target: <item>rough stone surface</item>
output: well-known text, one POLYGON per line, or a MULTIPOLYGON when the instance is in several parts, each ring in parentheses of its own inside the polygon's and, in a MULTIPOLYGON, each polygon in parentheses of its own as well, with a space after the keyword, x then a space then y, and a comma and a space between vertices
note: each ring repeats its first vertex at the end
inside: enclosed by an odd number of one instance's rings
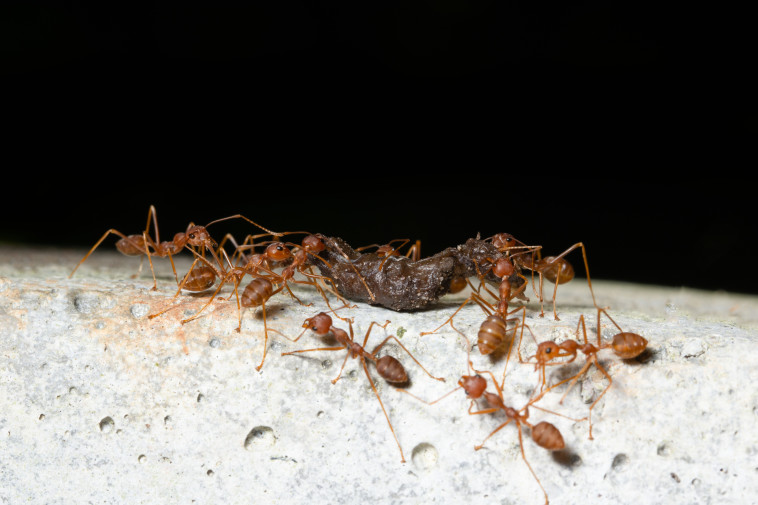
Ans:
MULTIPOLYGON (((157 259, 159 291, 153 291, 147 262, 139 278, 131 278, 141 261, 106 251, 104 244, 70 280, 66 277, 85 252, 0 248, 0 503, 337 503, 452 503, 543 504, 545 499, 521 457, 516 426, 505 426, 478 451, 473 448, 504 420, 502 414, 468 416, 469 402, 461 390, 431 406, 394 390, 368 365, 407 459, 405 464, 358 360, 349 360, 339 382, 333 385, 345 352, 315 351, 298 356, 282 356, 280 352, 329 345, 306 333, 296 344, 272 331, 265 366, 256 373, 263 349, 261 310, 244 310, 240 334, 235 299, 214 301, 195 321, 179 324, 203 306, 208 296, 175 295, 176 285, 167 260, 157 259), (176 306, 155 320, 147 316, 169 306, 176 306)), ((621 284, 595 281, 596 296, 623 329, 646 336, 650 349, 637 360, 621 361, 605 350, 600 359, 613 378, 612 386, 593 411, 593 440, 588 440, 588 425, 532 408, 530 420, 551 422, 561 430, 568 448, 552 454, 536 446, 524 429, 524 451, 553 503, 758 504, 758 369, 755 350, 758 333, 758 297, 621 284)), ((371 321, 391 321, 386 329, 372 329, 367 349, 394 333, 430 372, 446 378, 446 384, 429 379, 392 340, 383 350, 404 362, 412 381, 407 391, 430 401, 451 390, 467 368, 463 339, 447 325, 434 335, 418 336, 442 324, 467 294, 444 297, 429 310, 403 314, 362 304, 339 314, 355 318, 356 337, 361 339, 371 321)), ((589 331, 595 332, 595 315, 585 281, 577 279, 558 289, 558 320, 539 317, 539 304, 529 303, 526 321, 539 340, 573 337, 579 315, 586 315, 589 331)), ((280 293, 267 306, 268 326, 292 339, 301 333, 303 320, 326 308, 322 299, 306 288, 295 290, 309 308, 280 293)), ((587 416, 587 408, 607 382, 594 368, 559 406, 562 388, 547 395, 540 406, 574 418, 587 416)), ((508 364, 504 393, 506 404, 521 408, 538 382, 533 366, 519 363, 513 354, 508 364)), ((455 326, 473 340, 485 314, 472 303, 456 315, 455 326)), ((475 367, 501 375, 506 359, 481 356, 475 348, 471 355, 475 367)), ((536 348, 528 335, 521 346, 525 357, 536 348)), ((564 367, 550 367, 551 381, 566 374, 564 367)), ((614 329, 604 324, 603 337, 611 338, 614 329)), ((179 261, 179 272, 185 272, 189 262, 179 261)))

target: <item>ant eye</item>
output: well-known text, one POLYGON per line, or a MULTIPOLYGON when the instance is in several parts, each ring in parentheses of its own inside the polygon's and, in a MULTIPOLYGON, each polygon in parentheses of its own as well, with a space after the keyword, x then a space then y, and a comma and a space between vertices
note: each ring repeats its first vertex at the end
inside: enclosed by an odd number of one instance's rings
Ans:
POLYGON ((194 239, 195 238, 195 234, 193 233, 188 235, 190 236, 189 237, 190 239, 194 239))
POLYGON ((283 247, 281 246, 277 246, 277 250, 280 251, 284 250, 283 249, 283 247))
POLYGON ((553 348, 549 347, 545 349, 545 353, 548 354, 552 353, 552 349, 553 348))

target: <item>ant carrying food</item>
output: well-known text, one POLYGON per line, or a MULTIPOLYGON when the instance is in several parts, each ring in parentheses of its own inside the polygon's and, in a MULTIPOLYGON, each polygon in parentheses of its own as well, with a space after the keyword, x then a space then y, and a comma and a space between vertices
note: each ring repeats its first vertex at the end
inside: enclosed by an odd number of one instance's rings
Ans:
POLYGON ((555 284, 552 299, 554 319, 559 320, 556 309, 556 298, 558 285, 567 283, 574 278, 574 270, 572 266, 564 257, 576 248, 581 248, 588 283, 594 306, 598 308, 591 282, 585 246, 582 242, 574 244, 557 256, 541 257, 541 246, 529 246, 515 239, 512 235, 505 233, 499 233, 488 239, 499 251, 508 255, 518 267, 532 272, 532 283, 535 294, 539 297, 541 309, 540 318, 544 316, 543 278, 555 284), (539 277, 539 291, 534 285, 533 275, 536 271, 539 277))
POLYGON ((463 288, 461 281, 477 274, 477 263, 482 264, 486 258, 498 258, 503 256, 493 245, 478 238, 470 239, 464 244, 448 248, 432 256, 416 260, 397 254, 381 256, 375 253, 361 253, 353 249, 341 238, 320 236, 326 247, 319 255, 328 262, 316 264, 322 275, 330 278, 341 295, 351 300, 383 306, 396 311, 419 310, 428 306, 447 293, 463 288))
POLYGON ((598 352, 604 349, 610 349, 619 357, 623 359, 630 359, 639 356, 647 347, 647 339, 637 334, 623 331, 604 309, 598 308, 597 335, 597 346, 588 342, 584 317, 580 315, 576 332, 578 337, 581 326, 584 344, 572 339, 565 340, 559 343, 552 341, 546 341, 538 344, 536 354, 523 361, 519 350, 519 361, 523 363, 531 363, 527 360, 534 358, 535 369, 540 371, 540 396, 565 383, 570 381, 570 385, 564 393, 560 401, 561 405, 570 390, 574 387, 580 377, 584 375, 592 364, 608 379, 608 384, 594 401, 589 408, 589 439, 593 440, 591 414, 593 409, 610 387, 613 381, 610 375, 600 363, 597 356, 598 352), (543 391, 546 385, 546 367, 552 365, 564 365, 572 362, 578 357, 578 352, 582 352, 586 360, 579 372, 551 386, 543 391), (602 342, 601 333, 601 314, 605 314, 620 332, 614 336, 611 342, 602 342), (565 361, 554 362, 565 357, 570 358, 565 361))
MULTIPOLYGON (((360 247, 355 249, 356 252, 360 252, 375 247, 377 248, 375 254, 380 258, 384 258, 382 262, 378 265, 380 271, 388 258, 392 256, 399 256, 399 250, 411 240, 409 239, 393 239, 388 243, 383 245, 375 244, 360 247), (391 245, 396 242, 401 242, 396 248, 391 245)), ((421 243, 419 239, 412 245, 404 256, 412 261, 418 261, 420 258, 420 249, 421 243)))
POLYGON ((390 323, 389 319, 383 325, 374 321, 369 325, 362 344, 355 343, 352 322, 348 320, 349 326, 349 335, 345 330, 333 326, 331 317, 323 312, 305 320, 303 327, 311 330, 319 336, 324 336, 331 333, 340 346, 297 350, 283 353, 282 356, 317 351, 333 351, 348 350, 337 377, 331 381, 334 385, 340 378, 348 358, 359 359, 371 387, 379 402, 401 455, 401 462, 406 462, 400 443, 372 378, 368 370, 367 361, 373 362, 379 375, 388 382, 394 384, 403 384, 408 382, 408 375, 402 364, 395 358, 387 354, 377 358, 377 354, 389 340, 394 340, 430 378, 444 382, 444 378, 435 377, 428 372, 394 335, 390 335, 381 342, 370 352, 365 349, 370 333, 375 325, 384 329, 390 323))

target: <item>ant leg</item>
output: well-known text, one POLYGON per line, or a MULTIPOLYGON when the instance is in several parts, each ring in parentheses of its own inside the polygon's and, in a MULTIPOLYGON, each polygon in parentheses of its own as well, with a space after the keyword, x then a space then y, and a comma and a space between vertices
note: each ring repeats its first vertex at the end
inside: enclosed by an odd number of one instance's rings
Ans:
MULTIPOLYGON (((154 285, 151 291, 157 291, 157 280, 155 275, 154 268, 150 252, 150 248, 148 245, 148 241, 147 232, 143 232, 143 241, 145 245, 145 251, 147 256, 151 271, 154 281, 154 285)), ((141 264, 140 267, 141 269, 141 264)))
POLYGON ((265 232, 270 235, 277 236, 282 236, 283 234, 271 231, 248 218, 240 214, 236 214, 228 217, 218 219, 213 221, 206 226, 206 228, 212 224, 225 220, 237 218, 241 218, 247 221, 265 232))
MULTIPOLYGON (((340 379, 345 366, 349 356, 350 356, 349 350, 346 354, 337 377, 332 380, 332 384, 336 384, 340 379)), ((339 349, 343 349, 345 348, 341 348, 339 349)))
MULTIPOLYGON (((131 242, 131 239, 122 233, 117 230, 113 229, 109 229, 95 244, 84 257, 80 261, 70 274, 69 277, 70 279, 79 267, 94 251, 103 241, 106 237, 112 233, 118 236, 127 241, 131 242)), ((144 244, 139 246, 144 247, 144 244)))
POLYGON ((369 381, 373 391, 379 402, 386 419, 390 428, 399 450, 401 455, 401 462, 405 463, 406 461, 404 457, 402 449, 399 442, 386 410, 375 386, 374 382, 371 377, 369 373, 368 368, 366 364, 365 359, 361 359, 362 364, 365 373, 369 381))
POLYGON ((611 386, 613 381, 611 377, 603 367, 596 363, 596 367, 605 375, 609 382, 605 389, 602 392, 595 400, 589 408, 589 415, 588 413, 589 421, 589 439, 594 440, 592 433, 592 423, 591 416, 592 410, 608 390, 611 386))
POLYGON ((393 339, 397 342, 400 346, 411 358, 427 375, 433 379, 444 382, 445 380, 444 378, 436 377, 430 374, 400 341, 394 335, 390 335, 381 342, 370 354, 375 355, 388 340, 393 339))
POLYGON ((428 402, 409 392, 405 389, 399 388, 394 388, 398 391, 406 394, 428 405, 432 405, 440 401, 449 396, 456 391, 462 388, 462 386, 459 386, 445 394, 441 397, 431 402, 428 402))
POLYGON ((318 351, 334 351, 343 350, 346 348, 343 346, 337 346, 333 347, 314 348, 291 351, 282 353, 281 356, 298 354, 307 352, 318 351))
MULTIPOLYGON (((488 439, 497 432, 510 423, 514 419, 509 419, 503 423, 492 431, 479 445, 475 446, 475 450, 480 450, 488 439)), ((496 412, 500 408, 492 408, 490 409, 486 409, 481 411, 471 412, 471 409, 469 409, 469 414, 472 415, 486 414, 496 412)))
POLYGON ((226 278, 224 278, 219 284, 218 288, 214 292, 206 304, 200 309, 199 309, 197 313, 187 319, 181 320, 181 324, 184 324, 199 317, 203 310, 209 306, 221 289, 226 282, 226 278))
POLYGON ((256 368, 256 371, 260 371, 266 358, 267 352, 268 331, 266 317, 265 303, 261 304, 262 310, 264 326, 264 346, 262 359, 260 363, 256 368))
POLYGON ((535 479, 540 487, 545 497, 545 505, 549 505, 548 496, 545 490, 537 476, 532 467, 526 458, 523 445, 523 440, 522 433, 521 424, 517 422, 518 426, 518 432, 519 442, 522 458, 535 479))
POLYGON ((451 322, 454 317, 464 306, 473 301, 480 305, 487 315, 491 315, 494 311, 493 309, 489 312, 485 309, 485 305, 488 306, 490 305, 478 295, 476 293, 472 293, 458 308, 445 322, 435 329, 431 331, 425 332, 421 332, 419 336, 422 336, 435 333, 444 326, 450 322, 451 322))

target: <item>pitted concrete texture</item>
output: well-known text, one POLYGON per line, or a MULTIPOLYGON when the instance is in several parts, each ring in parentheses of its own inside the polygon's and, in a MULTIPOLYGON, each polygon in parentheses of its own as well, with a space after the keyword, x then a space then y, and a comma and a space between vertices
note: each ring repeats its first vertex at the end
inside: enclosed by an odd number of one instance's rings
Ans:
MULTIPOLYGON (((230 285, 197 319, 181 325, 180 320, 197 313, 209 297, 178 294, 168 261, 157 258, 158 290, 154 292, 147 263, 134 279, 140 260, 105 250, 105 244, 69 279, 68 274, 86 251, 5 248, 0 249, 0 502, 4 504, 135 503, 442 503, 543 504, 545 497, 521 457, 517 427, 511 423, 489 438, 481 451, 473 448, 506 419, 503 414, 469 415, 469 401, 460 389, 432 406, 397 391, 368 366, 407 460, 405 464, 359 360, 348 360, 341 379, 333 385, 346 352, 318 351, 282 357, 281 352, 336 345, 307 333, 295 343, 304 319, 326 309, 324 300, 305 285, 292 288, 308 307, 281 293, 268 302, 269 352, 261 372, 255 372, 263 353, 261 310, 244 309, 239 334, 237 306, 230 285), (147 317, 169 306, 171 310, 153 319, 147 317)), ((599 355, 614 383, 592 412, 594 441, 588 439, 588 424, 531 408, 530 421, 548 420, 561 430, 567 449, 551 453, 537 446, 524 428, 523 451, 553 503, 758 504, 758 374, 758 297, 624 284, 593 281, 597 298, 624 330, 641 334, 650 342, 642 357, 624 362, 606 350, 599 355)), ((381 350, 400 359, 411 377, 407 391, 429 402, 452 390, 468 366, 463 338, 447 324, 434 335, 419 336, 443 323, 466 297, 466 292, 441 299, 431 310, 406 314, 360 304, 337 313, 354 319, 355 339, 361 342, 370 323, 390 321, 385 329, 374 327, 366 347, 370 350, 388 335, 396 335, 430 373, 446 378, 445 384, 431 379, 392 340, 381 350)), ((537 340, 575 338, 578 318, 584 313, 590 335, 595 335, 596 315, 585 281, 577 279, 558 288, 558 322, 553 319, 549 303, 542 319, 532 291, 526 319, 537 340)), ((560 405, 565 385, 547 394, 538 406, 572 418, 582 418, 608 381, 593 367, 560 405)), ((504 393, 505 403, 520 409, 533 393, 539 379, 533 365, 519 363, 515 351, 508 362, 504 393)), ((472 302, 455 316, 454 326, 474 341, 485 314, 472 302)), ((475 367, 501 377, 507 359, 482 356, 475 347, 470 355, 475 367)), ((574 364, 547 369, 551 383, 581 368, 582 356, 574 364)), ((521 349, 524 357, 535 353, 536 341, 526 334, 521 349)), ((616 331, 606 320, 601 330, 606 340, 616 331)), ((181 274, 188 268, 187 255, 177 263, 181 274)))

